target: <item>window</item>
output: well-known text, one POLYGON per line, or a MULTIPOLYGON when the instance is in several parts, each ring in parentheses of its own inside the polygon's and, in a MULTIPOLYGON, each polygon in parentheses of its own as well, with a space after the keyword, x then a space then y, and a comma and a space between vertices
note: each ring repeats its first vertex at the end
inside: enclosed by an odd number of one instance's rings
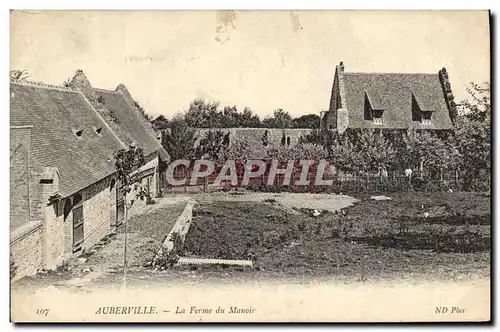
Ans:
POLYGON ((422 112, 422 119, 421 117, 422 124, 427 125, 431 124, 431 120, 432 112, 422 112))
POLYGON ((376 124, 381 124, 383 123, 382 118, 383 111, 381 110, 373 110, 372 117, 373 115, 373 123, 376 124))
POLYGON ((96 128, 97 127, 92 127, 97 136, 102 137, 102 127, 96 128))
POLYGON ((74 129, 73 128, 73 132, 75 136, 79 139, 83 139, 82 138, 83 129, 78 130, 74 129))

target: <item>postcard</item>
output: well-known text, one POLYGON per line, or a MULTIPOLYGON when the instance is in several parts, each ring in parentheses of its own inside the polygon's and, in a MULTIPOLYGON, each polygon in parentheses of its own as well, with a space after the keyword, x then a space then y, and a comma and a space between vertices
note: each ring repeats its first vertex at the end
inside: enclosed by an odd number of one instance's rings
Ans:
POLYGON ((482 11, 10 11, 10 256, 11 322, 41 322, 328 322, 333 323, 390 322, 489 322, 491 318, 491 181, 490 12, 482 11))

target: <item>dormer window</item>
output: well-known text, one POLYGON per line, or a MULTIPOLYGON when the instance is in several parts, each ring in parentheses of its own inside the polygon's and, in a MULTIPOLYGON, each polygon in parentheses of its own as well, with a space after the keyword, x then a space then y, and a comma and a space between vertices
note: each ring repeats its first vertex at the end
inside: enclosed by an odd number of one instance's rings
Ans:
POLYGON ((422 124, 427 125, 431 124, 431 120, 432 112, 426 111, 422 111, 422 115, 421 120, 422 124))
POLYGON ((72 130, 74 134, 78 139, 82 139, 83 129, 77 130, 78 129, 74 129, 72 130))
POLYGON ((383 110, 374 110, 372 111, 372 115, 373 123, 376 124, 383 124, 382 118, 383 112, 383 110))
POLYGON ((97 127, 92 127, 94 131, 98 137, 102 137, 102 127, 96 128, 97 127))

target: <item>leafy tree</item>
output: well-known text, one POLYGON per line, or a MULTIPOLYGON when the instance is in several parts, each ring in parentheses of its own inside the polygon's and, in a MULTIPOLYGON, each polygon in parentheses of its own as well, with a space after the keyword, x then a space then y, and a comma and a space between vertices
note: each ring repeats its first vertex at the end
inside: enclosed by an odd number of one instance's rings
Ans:
POLYGON ((23 70, 14 69, 12 71, 11 69, 9 73, 10 75, 10 79, 12 79, 22 81, 26 81, 30 76, 29 72, 27 70, 21 69, 23 70))
POLYGON ((132 205, 133 201, 129 204, 126 198, 127 193, 131 192, 131 185, 135 180, 132 176, 132 172, 142 166, 145 162, 143 150, 134 144, 131 144, 128 149, 121 149, 114 152, 115 165, 121 190, 125 193, 125 214, 124 223, 125 227, 124 238, 124 256, 123 279, 123 287, 126 288, 127 278, 127 245, 128 223, 128 212, 132 205))
POLYGON ((240 120, 239 127, 250 128, 258 128, 262 127, 262 125, 259 116, 253 113, 251 109, 247 107, 245 107, 240 117, 240 120))
POLYGON ((313 114, 306 114, 308 115, 303 115, 299 117, 292 120, 293 128, 304 128, 315 129, 319 128, 320 120, 320 119, 319 115, 313 114))
POLYGON ((204 158, 215 161, 219 160, 219 155, 223 149, 227 148, 230 142, 229 137, 230 133, 224 133, 219 130, 210 130, 205 133, 203 138, 201 139, 198 147, 199 151, 199 155, 204 158))
POLYGON ((237 110, 236 106, 225 106, 223 110, 220 119, 220 127, 225 128, 230 128, 239 127, 240 125, 240 115, 237 110))
POLYGON ((189 127, 185 121, 181 117, 176 117, 170 121, 169 128, 165 130, 164 134, 162 136, 162 140, 161 144, 168 153, 172 161, 180 159, 189 159, 195 156, 195 150, 196 134, 194 129, 189 127))
POLYGON ((490 176, 491 170, 491 113, 490 90, 490 83, 485 83, 481 86, 477 84, 471 83, 469 90, 472 100, 465 100, 462 104, 462 110, 455 121, 454 132, 455 145, 459 153, 458 164, 465 175, 465 190, 469 190, 475 181, 484 173, 490 176))
POLYGON ((236 138, 230 142, 230 144, 219 149, 218 157, 218 161, 222 164, 229 160, 233 160, 238 161, 244 163, 253 156, 253 150, 246 138, 236 138))
POLYGON ((220 127, 220 123, 221 113, 218 109, 219 105, 219 102, 207 102, 202 99, 196 99, 191 102, 188 109, 185 113, 184 118, 188 126, 195 128, 215 128, 220 127))
POLYGON ((282 109, 278 109, 274 111, 273 116, 269 117, 266 117, 262 122, 263 126, 267 128, 292 128, 292 117, 289 115, 290 114, 282 109))
POLYGON ((169 120, 163 115, 158 116, 158 117, 151 121, 152 124, 154 129, 157 130, 163 131, 169 127, 169 120))
POLYGON ((318 129, 313 129, 307 134, 303 135, 299 137, 299 144, 303 144, 307 143, 315 145, 324 146, 325 144, 325 135, 318 129))
POLYGON ((135 144, 131 144, 128 149, 121 149, 114 152, 115 166, 117 171, 118 179, 123 191, 126 193, 130 192, 133 180, 131 177, 131 173, 136 169, 142 166, 145 163, 143 151, 141 148, 135 146, 135 144))
POLYGON ((359 154, 359 158, 364 162, 360 164, 361 171, 367 173, 381 170, 382 169, 387 169, 389 165, 393 162, 395 155, 395 151, 392 145, 383 135, 381 131, 369 130, 363 130, 358 138, 357 148, 354 151, 359 154))

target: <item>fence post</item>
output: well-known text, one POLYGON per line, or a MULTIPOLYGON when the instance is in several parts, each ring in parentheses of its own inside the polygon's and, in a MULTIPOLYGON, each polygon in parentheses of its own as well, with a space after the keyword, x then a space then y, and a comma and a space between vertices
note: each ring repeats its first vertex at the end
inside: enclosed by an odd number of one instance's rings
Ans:
POLYGON ((457 189, 458 191, 459 186, 459 182, 458 171, 457 169, 455 172, 455 181, 457 189))

